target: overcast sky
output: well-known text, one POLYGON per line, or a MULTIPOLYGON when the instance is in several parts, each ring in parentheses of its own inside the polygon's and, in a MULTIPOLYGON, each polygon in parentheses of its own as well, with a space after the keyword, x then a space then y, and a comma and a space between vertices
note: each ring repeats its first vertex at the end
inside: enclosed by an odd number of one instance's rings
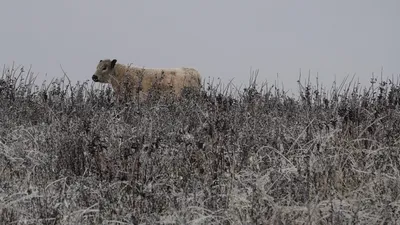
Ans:
POLYGON ((355 74, 365 85, 374 71, 378 76, 383 65, 385 78, 400 75, 400 0, 394 0, 338 0, 334 1, 306 0, 299 1, 243 0, 148 0, 144 1, 124 0, 113 1, 107 0, 72 0, 64 1, 44 0, 32 1, 2 0, 0 19, 1 28, 0 63, 10 65, 14 62, 28 68, 30 64, 40 81, 54 77, 62 76, 60 64, 74 82, 90 80, 99 60, 105 58, 116 58, 120 63, 131 64, 147 67, 194 67, 200 71, 204 78, 221 78, 225 84, 232 78, 235 84, 248 84, 251 67, 259 70, 259 81, 266 81, 274 82, 278 72, 280 82, 284 84, 285 88, 297 92, 297 81, 300 68, 304 73, 304 77, 310 69, 313 77, 319 72, 319 81, 329 88, 335 76, 339 82, 348 74, 355 74))

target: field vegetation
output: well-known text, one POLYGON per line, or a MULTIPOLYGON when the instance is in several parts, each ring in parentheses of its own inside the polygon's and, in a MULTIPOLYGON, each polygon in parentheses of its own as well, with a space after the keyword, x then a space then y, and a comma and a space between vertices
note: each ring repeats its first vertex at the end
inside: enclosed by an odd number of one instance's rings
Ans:
POLYGON ((248 87, 225 86, 205 78, 203 90, 200 94, 187 90, 182 100, 175 100, 168 95, 162 96, 155 90, 146 102, 116 98, 109 87, 95 88, 92 82, 71 84, 67 76, 38 85, 34 82, 31 71, 24 71, 22 67, 11 66, 4 69, 0 81, 0 224, 219 224, 229 225, 238 224, 400 224, 400 216, 400 84, 388 79, 371 79, 370 87, 362 87, 350 78, 327 89, 304 78, 299 79, 299 93, 291 97, 273 83, 256 84, 256 74, 252 74, 248 87))

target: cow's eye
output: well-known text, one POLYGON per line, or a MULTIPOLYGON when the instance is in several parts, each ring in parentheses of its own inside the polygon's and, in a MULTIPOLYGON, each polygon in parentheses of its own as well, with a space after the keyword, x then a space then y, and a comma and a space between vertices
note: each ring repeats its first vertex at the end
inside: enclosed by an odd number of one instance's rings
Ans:
POLYGON ((103 66, 103 70, 107 70, 107 69, 106 65, 104 68, 103 66))

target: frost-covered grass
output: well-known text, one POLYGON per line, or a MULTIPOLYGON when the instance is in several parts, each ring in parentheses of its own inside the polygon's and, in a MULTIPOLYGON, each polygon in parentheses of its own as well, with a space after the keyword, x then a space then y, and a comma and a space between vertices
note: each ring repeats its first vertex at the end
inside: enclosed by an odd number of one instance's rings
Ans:
POLYGON ((400 85, 389 82, 371 82, 371 86, 363 89, 351 82, 333 85, 329 91, 310 83, 299 83, 299 98, 289 97, 281 90, 267 84, 262 87, 251 84, 241 91, 231 87, 222 90, 218 85, 207 83, 201 95, 189 92, 181 101, 155 96, 143 103, 116 101, 110 88, 94 89, 91 82, 71 85, 66 77, 38 87, 29 78, 31 73, 12 67, 4 70, 0 82, 0 224, 396 224, 400 223, 400 181, 399 177, 400 151, 400 85), (229 89, 237 91, 235 98, 231 97, 229 89))

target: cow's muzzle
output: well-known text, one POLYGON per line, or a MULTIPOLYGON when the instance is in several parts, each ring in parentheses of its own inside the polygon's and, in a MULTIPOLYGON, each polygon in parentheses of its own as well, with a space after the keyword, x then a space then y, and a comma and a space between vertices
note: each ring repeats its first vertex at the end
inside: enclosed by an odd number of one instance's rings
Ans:
POLYGON ((92 78, 92 79, 94 82, 98 82, 99 80, 97 75, 93 75, 92 78))

